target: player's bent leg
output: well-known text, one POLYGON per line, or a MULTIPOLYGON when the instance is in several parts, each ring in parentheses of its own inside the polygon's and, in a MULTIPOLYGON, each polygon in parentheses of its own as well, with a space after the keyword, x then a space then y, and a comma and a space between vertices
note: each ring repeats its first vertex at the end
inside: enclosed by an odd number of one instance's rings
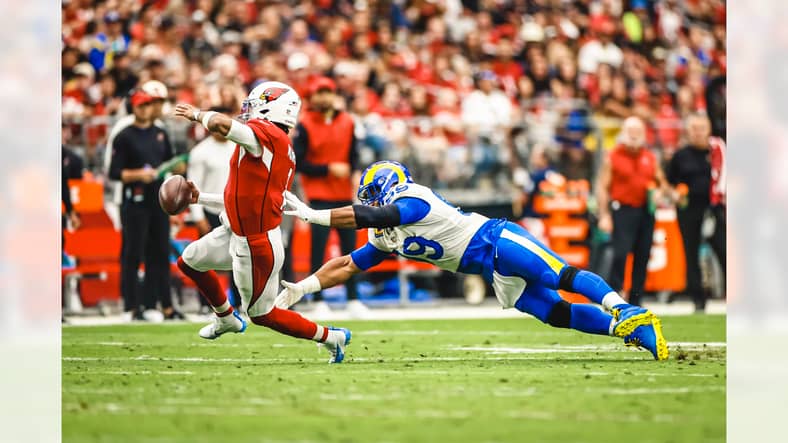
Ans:
POLYGON ((276 308, 274 303, 279 287, 279 272, 284 261, 284 250, 281 240, 281 231, 277 228, 264 234, 249 236, 243 242, 246 248, 240 242, 233 257, 234 273, 237 277, 236 283, 243 296, 247 311, 253 323, 267 327, 283 334, 302 339, 312 340, 324 345, 331 355, 329 363, 341 363, 345 355, 345 348, 350 341, 351 333, 346 329, 326 327, 317 324, 303 317, 297 312, 276 308), (245 250, 249 259, 248 266, 236 267, 236 262, 243 263, 245 250))
POLYGON ((557 287, 552 289, 559 289, 580 294, 586 297, 593 302, 603 306, 608 310, 612 310, 616 305, 627 304, 610 286, 607 282, 598 275, 589 271, 579 269, 573 266, 567 265, 560 272, 557 287))
POLYGON ((212 270, 203 272, 198 271, 192 268, 180 257, 177 264, 181 271, 195 281, 201 293, 211 305, 216 315, 213 322, 200 329, 199 336, 206 339, 215 339, 227 332, 241 333, 245 331, 247 324, 233 308, 229 303, 222 289, 216 273, 212 270))
POLYGON ((580 270, 572 266, 567 266, 561 271, 558 288, 567 291, 579 293, 604 306, 615 317, 616 321, 611 330, 612 334, 622 338, 632 333, 637 327, 649 324, 654 317, 652 312, 644 308, 626 303, 601 277, 588 271, 580 270))
POLYGON ((496 271, 506 275, 517 275, 530 282, 538 282, 550 288, 557 289, 561 270, 567 265, 563 259, 548 248, 520 226, 511 222, 507 222, 496 244, 496 271))
POLYGON ((352 334, 348 329, 328 327, 317 324, 303 317, 297 312, 274 307, 267 314, 251 317, 252 322, 258 325, 267 327, 281 333, 292 337, 316 341, 324 345, 331 355, 328 363, 341 363, 345 356, 345 348, 350 342, 352 334))
POLYGON ((653 313, 644 308, 628 304, 600 277, 593 273, 581 270, 569 265, 560 257, 540 242, 519 225, 509 222, 502 232, 497 244, 497 256, 496 271, 502 274, 520 276, 530 282, 537 282, 547 288, 554 290, 561 289, 582 294, 594 302, 601 304, 613 314, 617 321, 613 329, 614 335, 622 338, 632 333, 637 327, 649 324, 654 317, 653 313))
POLYGON ((594 305, 578 303, 575 303, 570 306, 572 311, 570 328, 583 332, 600 335, 612 335, 612 326, 614 322, 612 315, 602 310, 598 307, 594 305))
POLYGON ((246 323, 230 305, 214 270, 228 270, 232 268, 229 250, 229 244, 230 234, 226 227, 220 226, 207 235, 192 243, 186 248, 177 262, 177 266, 183 273, 194 281, 203 297, 207 300, 216 314, 213 322, 203 327, 199 332, 200 337, 207 339, 215 339, 227 332, 244 332, 246 328, 246 323))
POLYGON ((514 306, 519 310, 531 314, 545 323, 555 327, 575 329, 582 332, 600 335, 612 335, 612 327, 615 322, 612 316, 593 305, 569 303, 562 299, 556 291, 538 284, 530 284, 514 306))
POLYGON ((498 265, 502 272, 519 275, 530 281, 537 281, 550 289, 556 290, 560 289, 578 293, 585 296, 595 303, 603 305, 608 311, 617 305, 626 303, 600 276, 588 271, 578 269, 567 264, 564 259, 543 244, 522 227, 514 223, 508 222, 497 244, 498 252, 498 265))

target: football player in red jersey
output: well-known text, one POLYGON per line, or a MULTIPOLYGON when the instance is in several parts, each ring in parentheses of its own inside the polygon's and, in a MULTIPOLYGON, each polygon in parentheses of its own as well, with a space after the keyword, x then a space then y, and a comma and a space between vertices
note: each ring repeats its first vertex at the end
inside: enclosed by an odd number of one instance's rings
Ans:
POLYGON ((177 104, 174 115, 200 123, 212 132, 218 133, 238 144, 230 161, 230 173, 223 195, 202 193, 190 182, 193 203, 220 208, 222 225, 188 246, 178 260, 179 269, 193 280, 216 313, 214 322, 202 328, 199 335, 207 339, 214 339, 227 332, 243 332, 247 324, 230 305, 214 270, 232 270, 235 281, 252 322, 294 337, 313 340, 324 344, 331 354, 330 363, 340 363, 344 358, 344 350, 352 335, 347 329, 326 327, 313 323, 295 312, 275 307, 274 300, 278 292, 278 275, 285 257, 280 228, 284 203, 283 194, 291 185, 295 168, 295 155, 287 132, 297 124, 301 101, 293 87, 277 82, 264 82, 253 89, 243 104, 242 123, 220 113, 201 111, 188 104, 177 104))

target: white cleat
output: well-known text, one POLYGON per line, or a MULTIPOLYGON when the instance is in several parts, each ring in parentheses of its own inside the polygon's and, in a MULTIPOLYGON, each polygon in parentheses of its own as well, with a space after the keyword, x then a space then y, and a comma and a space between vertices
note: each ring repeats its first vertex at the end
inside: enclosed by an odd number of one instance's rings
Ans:
POLYGON ((206 339, 213 340, 225 333, 231 332, 238 333, 243 333, 247 327, 247 323, 241 318, 238 312, 234 310, 232 314, 224 317, 215 317, 213 322, 200 329, 199 334, 200 337, 206 339))
POLYGON ((329 331, 329 338, 323 343, 320 344, 327 349, 332 356, 329 360, 329 364, 340 363, 345 359, 345 347, 350 343, 352 334, 350 330, 343 328, 328 327, 329 331))
POLYGON ((369 308, 362 302, 358 300, 352 300, 347 303, 346 308, 351 318, 358 319, 367 319, 371 317, 371 312, 369 308))

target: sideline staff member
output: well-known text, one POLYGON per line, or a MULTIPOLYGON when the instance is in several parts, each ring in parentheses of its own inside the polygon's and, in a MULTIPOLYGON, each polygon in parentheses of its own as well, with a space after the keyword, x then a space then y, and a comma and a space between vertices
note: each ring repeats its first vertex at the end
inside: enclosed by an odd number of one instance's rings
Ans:
MULTIPOLYGON (((354 194, 354 187, 360 178, 353 118, 348 113, 335 109, 336 87, 334 81, 326 77, 318 77, 310 85, 310 109, 302 114, 293 143, 296 159, 296 170, 301 176, 302 189, 311 206, 316 209, 331 209, 351 205, 354 194)), ((311 224, 311 273, 322 267, 327 242, 332 228, 311 224)), ((367 309, 356 297, 355 279, 347 281, 348 309, 354 317, 365 317, 367 309)), ((337 229, 340 239, 342 254, 348 254, 356 248, 356 231, 352 229, 337 229)), ((318 304, 316 308, 322 313, 330 310, 322 300, 322 295, 319 291, 314 297, 318 304)))
MULTIPOLYGON (((153 124, 156 98, 141 89, 132 91, 130 99, 134 116, 134 123, 120 131, 114 140, 109 178, 123 182, 121 212, 122 234, 121 273, 121 291, 124 301, 124 309, 135 319, 144 319, 142 315, 144 309, 155 309, 157 301, 161 303, 165 318, 182 318, 181 314, 173 309, 170 291, 169 252, 169 217, 159 207, 158 194, 162 181, 157 175, 156 167, 173 157, 174 151, 164 130, 153 124), (143 257, 145 265, 144 300, 139 298, 137 272, 143 257)), ((173 171, 181 174, 186 169, 181 165, 173 171)))
POLYGON ((664 174, 655 156, 646 146, 646 129, 642 120, 637 117, 628 117, 622 125, 622 142, 611 151, 600 169, 597 187, 597 197, 599 209, 599 230, 611 233, 614 253, 613 262, 609 281, 612 288, 618 292, 622 291, 627 254, 633 253, 633 261, 630 293, 628 303, 640 305, 646 278, 655 221, 654 215, 649 209, 649 189, 654 184, 659 185, 663 192, 669 192, 664 174))
POLYGON ((707 116, 703 114, 692 114, 686 118, 687 145, 675 153, 667 169, 667 176, 670 182, 675 185, 682 183, 688 186, 687 204, 676 211, 684 245, 686 264, 686 292, 693 300, 696 312, 704 312, 706 304, 706 295, 703 288, 699 254, 701 244, 703 239, 702 228, 706 212, 713 209, 716 223, 715 234, 709 241, 724 270, 725 266, 725 214, 721 196, 712 189, 712 166, 711 155, 713 141, 716 154, 721 155, 719 140, 710 139, 711 125, 707 116), (712 208, 711 196, 714 194, 716 206, 712 208))

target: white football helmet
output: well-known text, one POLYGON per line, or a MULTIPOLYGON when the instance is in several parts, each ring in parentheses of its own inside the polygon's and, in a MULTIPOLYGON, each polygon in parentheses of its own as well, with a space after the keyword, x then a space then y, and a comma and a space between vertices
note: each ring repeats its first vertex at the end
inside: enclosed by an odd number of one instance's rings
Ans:
POLYGON ((260 84, 251 91, 246 100, 243 101, 241 118, 245 121, 256 118, 264 119, 275 123, 279 123, 291 128, 296 126, 301 106, 301 100, 295 89, 284 83, 273 81, 269 81, 260 84))

